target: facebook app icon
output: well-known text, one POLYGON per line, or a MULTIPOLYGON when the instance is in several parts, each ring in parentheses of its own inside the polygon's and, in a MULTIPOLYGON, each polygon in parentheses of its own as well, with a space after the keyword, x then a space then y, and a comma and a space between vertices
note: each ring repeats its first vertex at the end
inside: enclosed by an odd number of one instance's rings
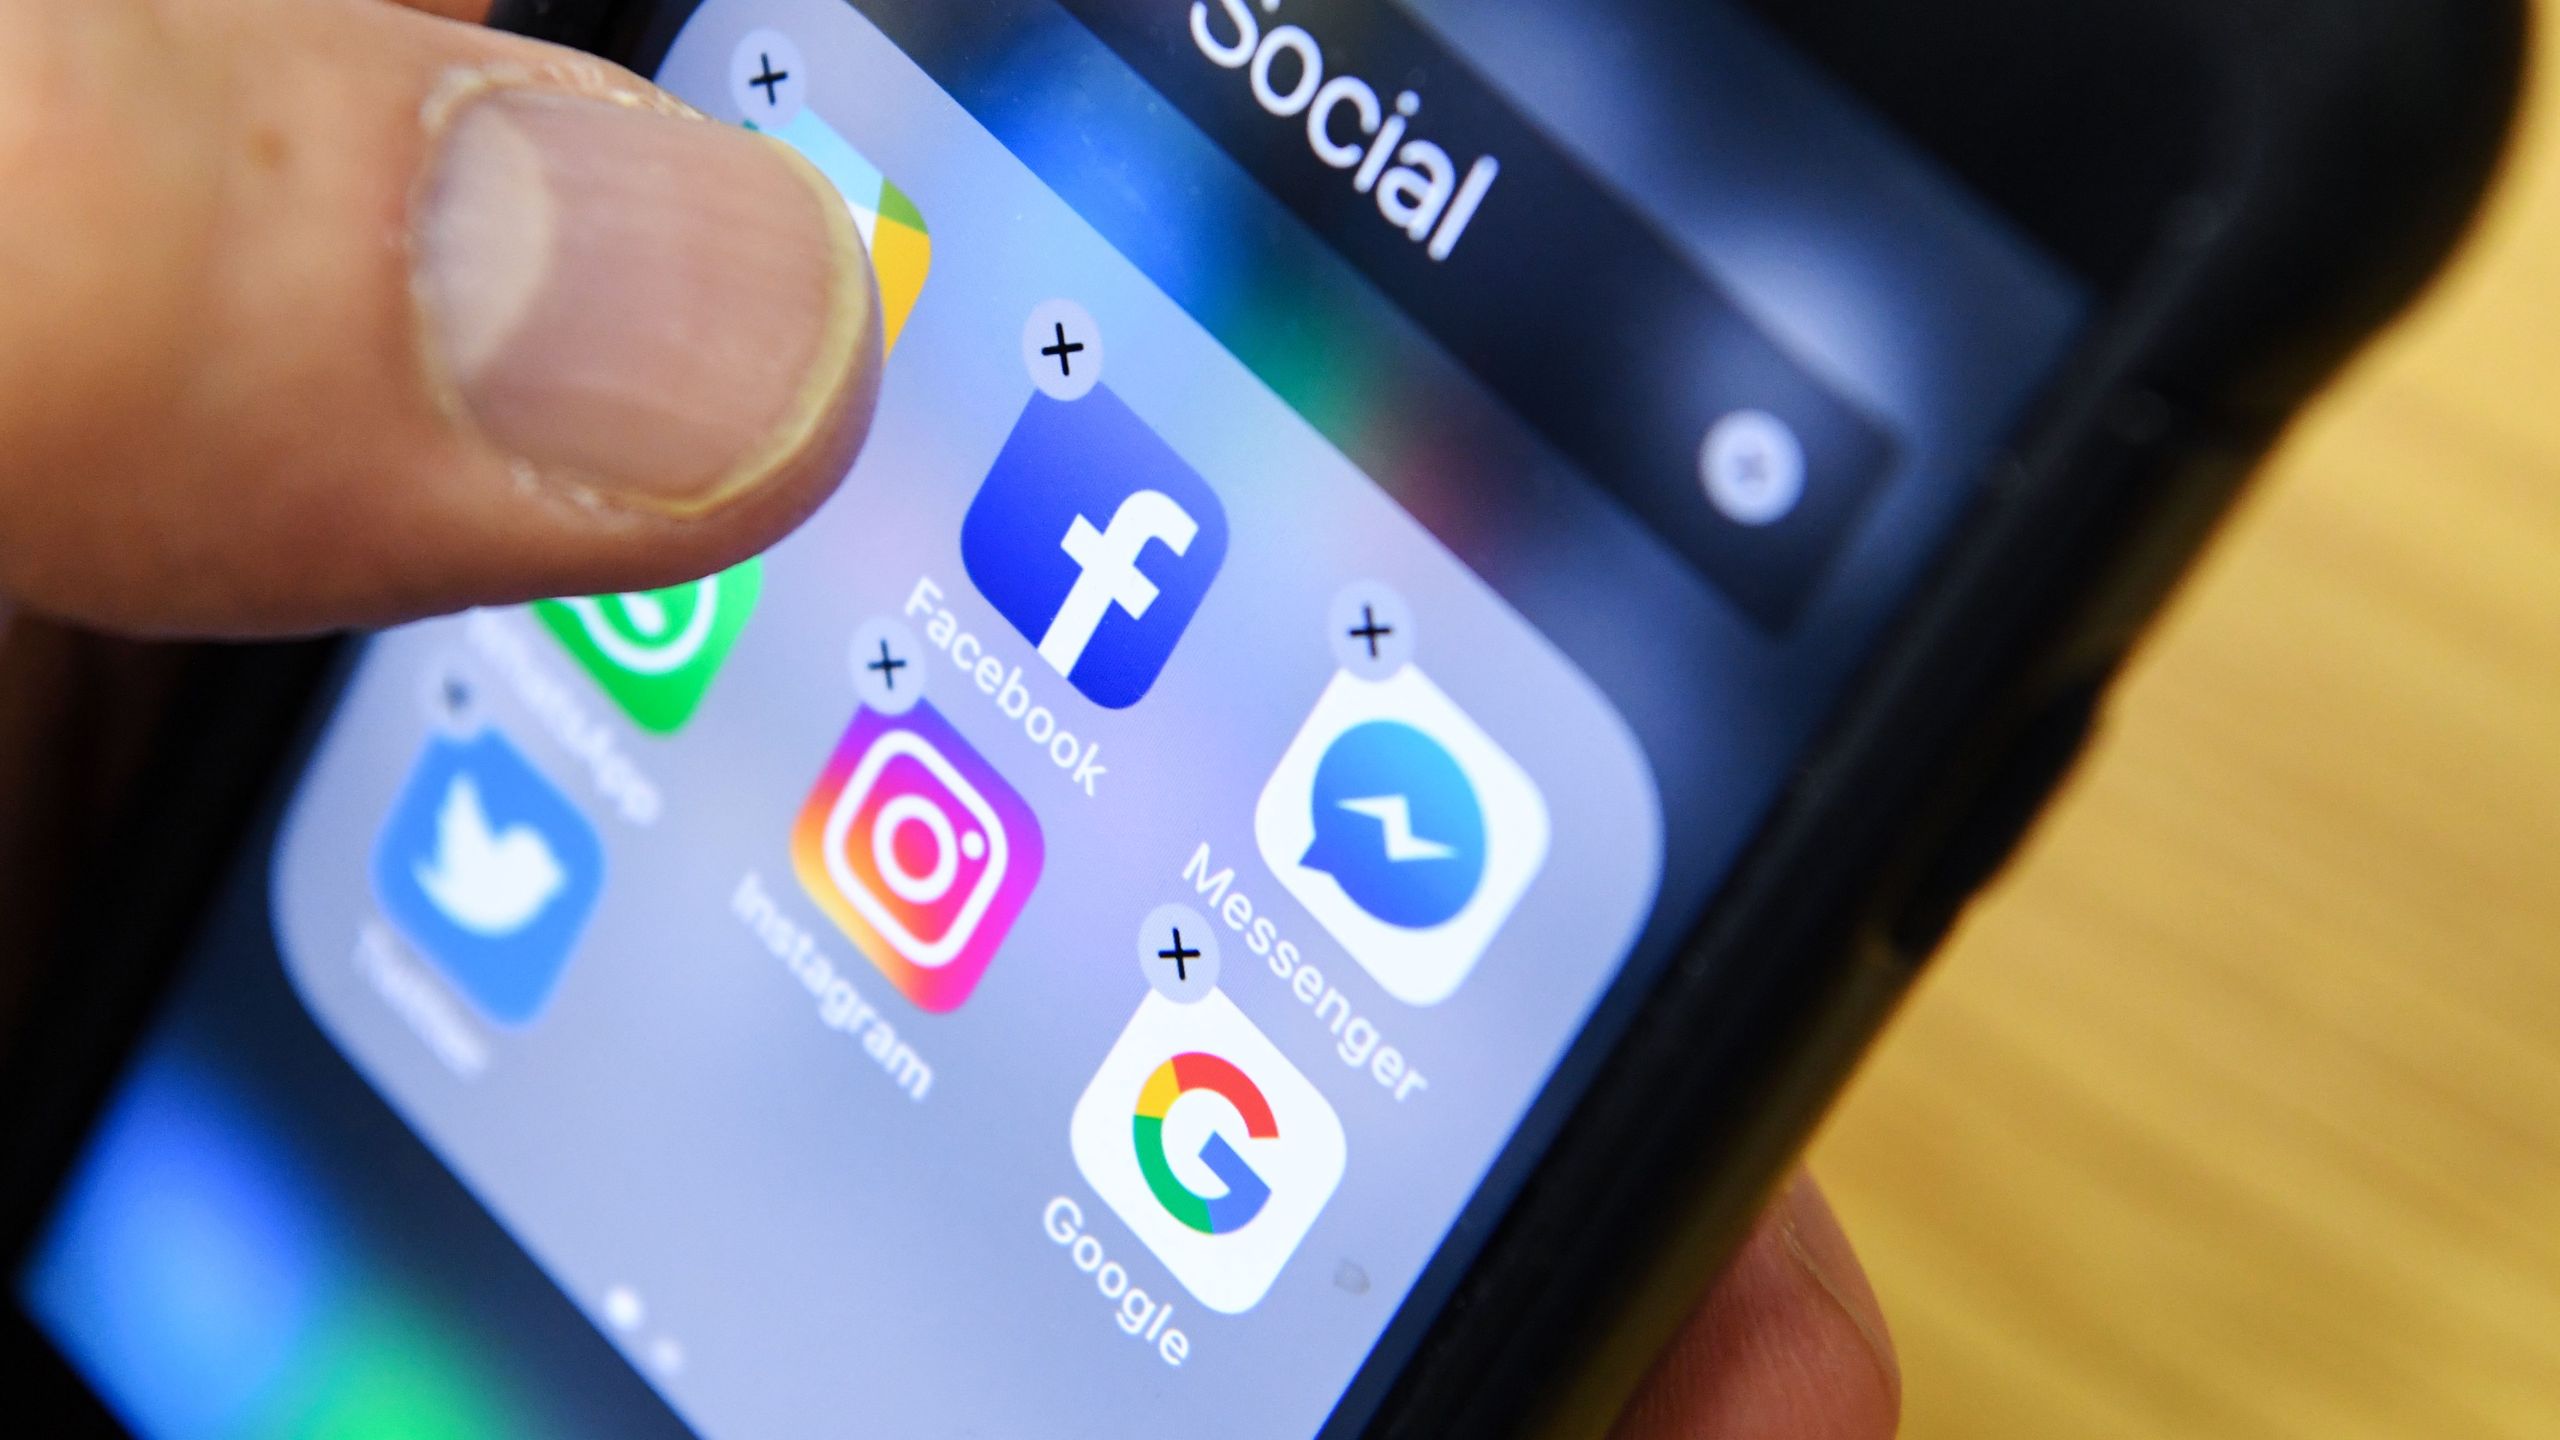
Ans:
POLYGON ((1224 511, 1204 480, 1108 388, 1099 386, 1078 401, 1035 395, 993 465, 964 522, 961 553, 971 581, 1052 667, 1095 704, 1116 710, 1132 706, 1150 690, 1223 563, 1228 541, 1224 511))

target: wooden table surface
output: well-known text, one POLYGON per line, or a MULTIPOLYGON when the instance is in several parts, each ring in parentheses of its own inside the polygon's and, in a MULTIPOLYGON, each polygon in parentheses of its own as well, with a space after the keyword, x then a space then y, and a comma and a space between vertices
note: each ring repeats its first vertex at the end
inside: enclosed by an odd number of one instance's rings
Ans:
POLYGON ((2145 653, 2090 764, 2002 888, 1976 912, 1832 1120, 1813 1158, 1871 1266, 1904 1354, 1911 1437, 2560 1437, 2560 43, 2545 44, 2545 94, 2488 219, 2450 280, 2305 421, 2145 653))

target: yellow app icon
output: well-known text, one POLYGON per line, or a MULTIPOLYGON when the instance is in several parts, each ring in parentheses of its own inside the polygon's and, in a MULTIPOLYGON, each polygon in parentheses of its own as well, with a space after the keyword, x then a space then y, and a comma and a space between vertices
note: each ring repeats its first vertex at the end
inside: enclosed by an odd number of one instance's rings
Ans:
POLYGON ((882 303, 885 345, 893 349, 923 289, 930 264, 931 242, 922 216, 908 196, 805 104, 788 122, 772 132, 812 162, 844 196, 873 259, 882 303))

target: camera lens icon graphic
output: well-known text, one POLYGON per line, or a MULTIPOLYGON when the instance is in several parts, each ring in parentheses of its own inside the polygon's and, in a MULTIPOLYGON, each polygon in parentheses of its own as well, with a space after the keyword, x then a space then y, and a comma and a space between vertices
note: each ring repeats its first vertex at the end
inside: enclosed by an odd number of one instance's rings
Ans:
POLYGON ((813 791, 794 835, 794 861, 805 889, 884 973, 927 1010, 948 1011, 965 999, 1027 899, 1044 860, 1040 831, 1027 806, 928 704, 919 704, 900 717, 861 711, 813 791))
POLYGON ((980 829, 957 830, 946 807, 919 793, 896 795, 880 807, 871 829, 872 858, 879 880, 899 899, 917 907, 939 904, 950 892, 959 875, 963 858, 974 864, 987 859, 988 838, 980 829), (920 849, 931 858, 922 862, 925 868, 919 874, 912 856, 920 849), (915 842, 921 832, 924 844, 915 842))
POLYGON ((914 732, 892 731, 867 752, 838 797, 827 827, 826 854, 830 876, 840 892, 909 963, 929 969, 949 965, 965 946, 1003 881, 1010 861, 1002 821, 975 785, 932 743, 914 732))

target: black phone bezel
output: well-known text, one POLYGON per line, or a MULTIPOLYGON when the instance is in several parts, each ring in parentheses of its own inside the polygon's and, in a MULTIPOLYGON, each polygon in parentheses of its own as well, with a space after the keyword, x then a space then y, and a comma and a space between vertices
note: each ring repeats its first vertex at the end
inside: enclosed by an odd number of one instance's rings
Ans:
POLYGON ((2285 0, 2213 0, 2142 7, 2189 39, 2199 64, 2161 93, 2211 119, 2182 185, 2172 170, 2143 172, 2156 211, 2132 244, 2042 150, 2052 135, 2086 136, 2100 153, 2124 153, 2106 115, 2063 107, 2060 128, 2028 123, 1977 87, 1905 83, 2014 40, 2047 94, 2138 96, 2140 89, 2068 83, 2091 63, 2084 8, 1989 0, 1951 31, 1943 11, 1874 0, 1754 0, 1754 7, 2077 269, 2106 299, 2103 321, 2014 443, 1989 463, 1992 483, 1705 920, 1678 970, 1657 987, 1451 1304, 1399 1373, 1370 1435, 1600 1434, 1709 1281, 1965 902, 1990 878, 2085 741, 2110 681, 2287 420, 2373 331, 2409 302, 2458 239, 2496 167, 2520 93, 2528 16, 2520 3, 2326 5, 2285 0))
MULTIPOLYGON (((2056 8, 2039 0, 1970 0, 1921 12, 1892 0, 1748 0, 1748 5, 2076 272, 2102 297, 2103 323, 1994 471, 1977 513, 1905 614, 1675 969, 1660 982, 1458 1288, 1381 1375, 1363 1371, 1378 1408, 1364 1435, 1596 1433, 1733 1243, 1959 906, 1996 862, 2018 815, 1985 839, 1981 811, 2022 752, 2070 748, 2114 669, 2290 412, 2416 289, 2457 236, 2498 154, 2522 72, 2521 1, 2116 0, 2056 8)), ((128 833, 139 847, 85 902, 103 921, 60 961, 0 1087, 0 1238, 20 1256, 155 997, 328 692, 334 645, 205 653, 128 833)), ((511 26, 624 58, 642 57, 688 0, 499 0, 511 26)), ((0 1372, 12 1393, 77 1434, 112 1422, 13 1305, 0 1320, 0 1372)))

